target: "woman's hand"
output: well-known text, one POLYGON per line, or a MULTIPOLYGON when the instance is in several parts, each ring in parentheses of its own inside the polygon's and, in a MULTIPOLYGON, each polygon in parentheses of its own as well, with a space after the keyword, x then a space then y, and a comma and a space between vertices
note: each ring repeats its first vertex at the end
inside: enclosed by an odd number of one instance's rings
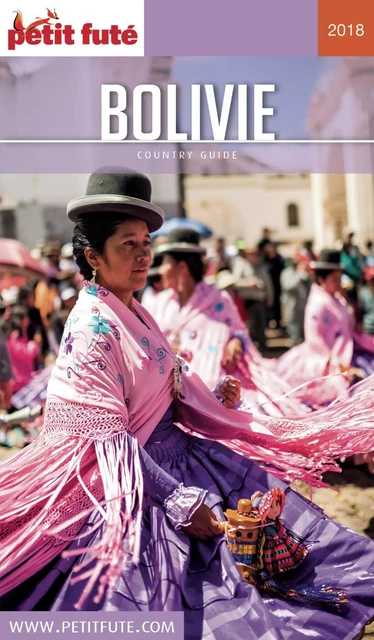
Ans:
POLYGON ((240 401, 241 397, 241 390, 242 386, 241 381, 231 376, 226 376, 223 381, 219 388, 219 392, 222 398, 223 403, 226 408, 232 408, 240 401))
POLYGON ((224 524, 218 522, 215 514, 208 506, 203 503, 197 509, 191 517, 191 525, 182 528, 187 534, 204 541, 215 536, 223 535, 224 531, 224 524))
POLYGON ((238 338, 232 338, 227 344, 225 348, 223 357, 222 361, 222 365, 229 371, 233 371, 236 367, 236 363, 242 358, 243 354, 243 348, 241 340, 238 338))

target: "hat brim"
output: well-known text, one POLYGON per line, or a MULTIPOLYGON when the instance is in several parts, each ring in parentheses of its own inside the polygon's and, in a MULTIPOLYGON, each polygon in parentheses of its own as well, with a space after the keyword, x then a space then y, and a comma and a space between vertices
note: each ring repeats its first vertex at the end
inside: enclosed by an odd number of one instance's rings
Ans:
POLYGON ((315 261, 311 261, 309 266, 313 269, 328 269, 332 270, 343 271, 343 267, 339 264, 337 263, 321 262, 315 261))
POLYGON ((167 253, 186 253, 203 255, 206 254, 206 249, 198 245, 193 244, 189 243, 166 243, 162 244, 155 248, 154 255, 157 256, 167 253))
POLYGON ((240 515, 237 510, 227 509, 224 514, 228 521, 236 522, 238 525, 245 524, 249 526, 253 526, 260 521, 260 516, 256 514, 255 509, 251 516, 240 515))
POLYGON ((130 216, 146 221, 150 233, 159 230, 164 222, 164 213, 161 208, 147 201, 126 196, 122 196, 106 194, 104 195, 83 196, 70 201, 67 206, 67 214, 69 219, 74 222, 77 222, 79 216, 86 215, 97 212, 111 212, 130 216))
POLYGON ((218 289, 223 290, 225 289, 236 285, 238 281, 239 280, 233 277, 231 278, 223 279, 220 281, 219 277, 216 282, 216 285, 218 289))

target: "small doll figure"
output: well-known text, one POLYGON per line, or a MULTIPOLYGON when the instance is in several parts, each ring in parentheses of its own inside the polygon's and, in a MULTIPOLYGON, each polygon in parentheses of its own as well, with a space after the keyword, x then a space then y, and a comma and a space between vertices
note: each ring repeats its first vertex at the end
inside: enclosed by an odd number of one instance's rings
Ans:
POLYGON ((254 509, 251 501, 247 499, 243 499, 239 501, 237 510, 229 509, 224 513, 228 521, 225 524, 225 535, 228 546, 245 581, 253 584, 257 584, 257 569, 259 536, 261 521, 258 512, 254 509))
POLYGON ((270 576, 288 571, 296 567, 304 560, 308 553, 306 547, 301 544, 292 533, 286 529, 284 523, 280 518, 286 499, 285 494, 278 486, 264 494, 259 491, 252 495, 251 501, 253 505, 257 510, 261 519, 261 523, 263 527, 263 534, 259 552, 262 562, 261 561, 262 568, 270 576))
POLYGON ((308 584, 295 586, 276 579, 276 575, 297 568, 307 556, 308 551, 292 532, 286 529, 284 522, 280 519, 286 500, 285 493, 278 487, 265 493, 257 492, 253 494, 251 499, 239 499, 237 510, 230 509, 226 510, 225 536, 228 547, 245 581, 252 584, 262 592, 270 592, 279 597, 293 600, 313 606, 331 609, 343 615, 349 605, 345 592, 326 585, 319 586, 308 584))

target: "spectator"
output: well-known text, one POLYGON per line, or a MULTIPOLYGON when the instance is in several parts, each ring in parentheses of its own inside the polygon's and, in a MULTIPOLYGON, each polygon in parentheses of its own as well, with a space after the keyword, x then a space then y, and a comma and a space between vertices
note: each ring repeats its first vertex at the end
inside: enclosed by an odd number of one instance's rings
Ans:
POLYGON ((306 241, 305 241, 302 248, 299 253, 300 256, 305 258, 307 260, 307 264, 310 264, 310 262, 314 262, 317 260, 317 256, 314 251, 313 248, 313 242, 312 240, 308 240, 306 241))
POLYGON ((59 279, 53 277, 46 280, 40 280, 35 289, 35 305, 37 309, 39 309, 43 324, 47 333, 48 341, 49 339, 48 331, 49 333, 52 313, 58 308, 59 300, 58 287, 59 283, 59 279))
POLYGON ((50 242, 45 245, 42 253, 43 257, 41 260, 41 264, 44 265, 47 270, 49 276, 52 277, 58 278, 60 269, 59 267, 59 263, 61 251, 60 244, 56 242, 50 242))
POLYGON ((241 297, 242 297, 249 319, 249 331, 252 337, 258 344, 260 349, 265 349, 266 345, 265 332, 267 324, 267 306, 272 306, 274 297, 272 283, 267 269, 260 257, 257 248, 252 248, 246 252, 240 248, 239 254, 235 260, 233 268, 233 275, 237 282, 236 286, 241 297))
POLYGON ((59 263, 59 268, 61 272, 72 272, 75 274, 79 272, 79 269, 74 258, 73 251, 73 247, 72 243, 68 243, 62 246, 61 253, 61 259, 59 263))
POLYGON ((63 288, 60 295, 61 303, 61 308, 52 314, 51 324, 51 328, 55 342, 54 345, 54 351, 58 351, 59 346, 63 335, 66 322, 71 311, 75 305, 78 299, 78 293, 76 287, 69 285, 63 288))
POLYGON ((14 377, 10 356, 5 337, 1 329, 0 330, 0 410, 9 410, 11 407, 11 398, 12 394, 11 381, 14 377))
POLYGON ((359 301, 363 315, 363 327, 364 333, 374 335, 374 266, 370 267, 366 267, 365 274, 366 285, 361 290, 359 294, 359 301))
POLYGON ((370 267, 374 267, 374 249, 373 242, 369 240, 366 244, 365 261, 366 265, 370 267))
POLYGON ((236 280, 232 273, 228 270, 223 270, 218 272, 215 280, 215 284, 219 290, 228 292, 233 299, 238 311, 241 318, 245 324, 248 324, 248 314, 245 307, 243 300, 239 294, 236 285, 236 280))
POLYGON ((275 325, 275 328, 280 328, 281 324, 281 274, 285 266, 284 258, 278 253, 274 244, 269 242, 263 246, 264 258, 264 264, 268 267, 268 271, 273 285, 273 305, 269 309, 269 319, 274 321, 275 325))
POLYGON ((305 309, 311 285, 311 281, 308 258, 298 252, 288 267, 281 273, 282 299, 287 325, 288 334, 291 340, 291 346, 294 346, 304 341, 304 321, 305 309))
POLYGON ((343 273, 351 279, 353 283, 353 285, 350 291, 348 291, 349 298, 352 300, 357 301, 358 297, 358 289, 363 277, 363 265, 359 254, 356 248, 351 241, 344 244, 341 255, 341 262, 343 269, 343 273))
POLYGON ((271 231, 269 228, 265 227, 262 231, 262 237, 258 244, 258 251, 260 255, 263 255, 263 253, 265 245, 272 242, 271 235, 271 231))
POLYGON ((358 246, 354 244, 353 239, 354 241, 355 232, 346 226, 343 232, 343 245, 346 245, 350 251, 358 256, 360 256, 360 252, 358 246))
POLYGON ((23 307, 27 307, 29 316, 29 324, 27 332, 29 340, 33 340, 36 334, 40 334, 42 339, 42 353, 45 357, 49 350, 49 345, 47 335, 43 323, 39 309, 35 305, 36 300, 35 287, 30 284, 24 284, 19 290, 17 301, 17 305, 23 307))
POLYGON ((229 257, 226 251, 226 247, 225 238, 221 237, 217 239, 216 246, 216 272, 231 270, 231 262, 229 257))
POLYGON ((36 334, 33 341, 28 339, 28 329, 30 322, 27 308, 16 306, 12 310, 9 318, 4 319, 2 327, 6 339, 14 375, 14 379, 11 383, 12 393, 15 393, 30 382, 33 374, 37 369, 42 339, 40 334, 36 334))

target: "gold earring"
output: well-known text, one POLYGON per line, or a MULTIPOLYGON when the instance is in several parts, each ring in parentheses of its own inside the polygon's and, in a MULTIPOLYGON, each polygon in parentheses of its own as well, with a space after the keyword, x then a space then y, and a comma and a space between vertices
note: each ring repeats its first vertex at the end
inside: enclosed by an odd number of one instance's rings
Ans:
POLYGON ((95 267, 92 272, 92 276, 91 283, 95 284, 96 280, 97 271, 95 267))

